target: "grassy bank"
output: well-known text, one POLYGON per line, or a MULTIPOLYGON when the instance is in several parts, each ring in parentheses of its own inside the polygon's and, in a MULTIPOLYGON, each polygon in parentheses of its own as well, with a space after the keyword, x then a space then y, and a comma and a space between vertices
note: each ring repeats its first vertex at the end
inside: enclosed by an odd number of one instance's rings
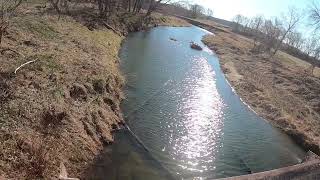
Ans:
POLYGON ((282 52, 277 53, 275 57, 271 59, 268 54, 254 54, 249 51, 252 49, 253 44, 252 40, 230 32, 215 32, 215 36, 211 35, 204 37, 203 42, 216 52, 219 57, 221 66, 227 78, 240 96, 246 102, 259 114, 276 126, 283 130, 302 146, 319 154, 320 136, 320 78, 320 69, 316 69, 313 75, 310 74, 310 65, 306 62, 282 52))
POLYGON ((139 18, 132 16, 132 21, 119 23, 116 19, 111 25, 115 28, 107 28, 94 21, 89 25, 84 17, 62 15, 59 20, 57 15, 46 9, 36 4, 29 4, 21 7, 17 16, 12 19, 10 27, 5 35, 1 49, 0 60, 1 64, 0 72, 0 175, 5 178, 20 179, 57 179, 63 166, 65 166, 70 177, 82 177, 83 173, 91 164, 96 156, 100 153, 104 146, 113 142, 112 132, 120 127, 123 121, 119 105, 123 96, 121 88, 125 82, 118 67, 119 62, 118 53, 122 40, 127 32, 158 25, 184 25, 188 23, 158 14, 152 16, 147 27, 144 22, 138 23, 139 18), (15 73, 14 72, 18 67, 27 62, 31 62, 23 66, 15 73))

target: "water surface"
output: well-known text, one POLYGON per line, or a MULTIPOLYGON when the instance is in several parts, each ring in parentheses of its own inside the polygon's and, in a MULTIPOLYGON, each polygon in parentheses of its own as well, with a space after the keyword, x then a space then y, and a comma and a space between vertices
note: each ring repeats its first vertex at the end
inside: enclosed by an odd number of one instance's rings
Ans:
POLYGON ((169 27, 159 27, 149 31, 130 34, 124 43, 120 54, 121 60, 121 67, 127 79, 127 85, 125 89, 126 99, 122 105, 125 118, 130 128, 142 142, 149 151, 151 156, 155 159, 172 174, 179 179, 209 179, 240 175, 274 169, 299 163, 305 152, 294 143, 290 138, 258 116, 247 107, 233 91, 227 82, 220 68, 217 56, 206 47, 203 52, 191 49, 189 44, 191 40, 205 47, 201 40, 204 35, 208 33, 204 30, 196 27, 173 28, 169 27), (177 39, 177 41, 170 40, 171 37, 177 39))

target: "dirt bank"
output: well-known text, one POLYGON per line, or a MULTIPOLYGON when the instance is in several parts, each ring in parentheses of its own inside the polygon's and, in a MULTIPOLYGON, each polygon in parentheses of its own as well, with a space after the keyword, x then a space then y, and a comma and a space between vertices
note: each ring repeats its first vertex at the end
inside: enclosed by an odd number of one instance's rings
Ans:
MULTIPOLYGON (((97 24, 88 24, 83 17, 61 16, 59 21, 57 15, 47 12, 38 5, 27 4, 19 9, 19 15, 13 18, 10 27, 5 35, 1 49, 0 60, 1 64, 0 71, 0 175, 5 178, 22 179, 57 179, 61 170, 60 165, 64 164, 70 177, 81 177, 83 171, 90 166, 96 156, 100 153, 104 146, 113 142, 112 132, 120 126, 123 122, 119 105, 123 95, 121 90, 124 80, 118 68, 119 61, 118 54, 123 37, 121 33, 137 29, 129 29, 133 26, 138 27, 143 25, 131 21, 117 25, 116 20, 111 29, 97 24), (33 62, 24 66, 14 74, 16 68, 29 61, 33 62)), ((176 19, 157 14, 150 19, 150 26, 163 25, 187 25, 187 23, 176 19)))
POLYGON ((216 52, 219 57, 221 66, 227 78, 240 96, 246 102, 259 114, 284 131, 292 137, 298 143, 307 149, 311 150, 319 154, 320 136, 320 88, 319 69, 316 69, 315 75, 311 75, 309 70, 310 64, 280 51, 274 58, 270 59, 268 54, 254 54, 249 51, 253 45, 252 40, 246 38, 231 32, 215 32, 215 36, 211 35, 204 37, 203 42, 216 52))

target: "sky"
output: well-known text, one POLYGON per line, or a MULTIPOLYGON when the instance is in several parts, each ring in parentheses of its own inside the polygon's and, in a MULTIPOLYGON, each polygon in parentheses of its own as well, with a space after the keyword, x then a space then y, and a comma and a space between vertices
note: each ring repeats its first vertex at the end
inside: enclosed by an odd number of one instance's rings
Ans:
MULTIPOLYGON (((239 14, 243 15, 247 17, 252 17, 256 15, 262 15, 266 18, 279 17, 288 11, 289 7, 294 7, 302 10, 302 14, 306 14, 306 9, 312 4, 313 0, 194 0, 193 2, 204 6, 204 7, 212 9, 214 12, 213 17, 229 20, 233 20, 232 19, 235 15, 239 14)), ((309 35, 312 33, 312 28, 308 24, 308 20, 306 15, 302 20, 298 28, 297 29, 304 34, 309 35)), ((316 1, 320 2, 320 0, 314 0, 316 1)))
POLYGON ((213 9, 215 17, 230 20, 237 14, 241 14, 245 16, 250 17, 257 15, 263 15, 268 18, 268 17, 279 16, 284 12, 286 12, 288 8, 293 6, 297 8, 305 9, 311 4, 312 0, 195 0, 193 1, 204 6, 205 7, 213 9))

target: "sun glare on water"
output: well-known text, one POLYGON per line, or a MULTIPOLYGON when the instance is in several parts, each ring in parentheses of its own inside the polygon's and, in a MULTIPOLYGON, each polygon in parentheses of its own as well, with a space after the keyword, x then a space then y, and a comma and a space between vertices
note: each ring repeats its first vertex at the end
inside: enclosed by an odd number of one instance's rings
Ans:
POLYGON ((177 112, 183 117, 183 130, 179 133, 184 134, 172 141, 175 151, 173 152, 175 157, 180 157, 180 162, 179 166, 185 170, 196 172, 201 172, 216 168, 213 165, 216 158, 215 154, 218 150, 220 145, 219 138, 221 136, 223 123, 222 124, 223 106, 223 102, 216 88, 214 71, 212 69, 205 58, 199 57, 193 60, 196 61, 183 83, 183 92, 185 97, 182 101, 177 112), (208 166, 208 164, 212 164, 212 166, 208 166))

